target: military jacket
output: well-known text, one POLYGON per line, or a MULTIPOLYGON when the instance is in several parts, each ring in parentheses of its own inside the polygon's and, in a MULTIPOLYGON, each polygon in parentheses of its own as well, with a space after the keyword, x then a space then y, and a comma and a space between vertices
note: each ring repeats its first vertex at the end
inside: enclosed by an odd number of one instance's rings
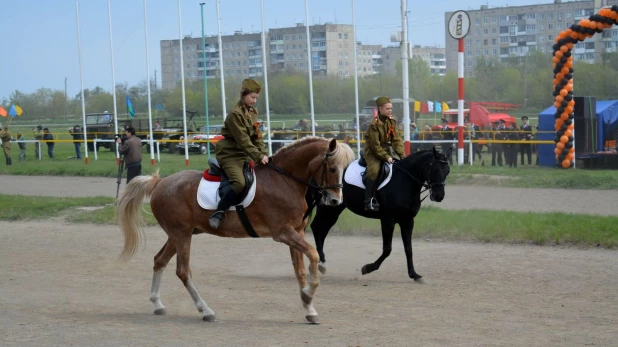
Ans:
POLYGON ((5 147, 6 147, 10 146, 10 142, 12 138, 10 133, 9 130, 4 130, 0 131, 0 138, 2 142, 2 146, 5 147))
POLYGON ((35 128, 34 130, 33 128, 33 134, 35 139, 38 140, 42 140, 44 135, 44 131, 43 130, 39 130, 35 128))
POLYGON ((217 149, 217 153, 225 157, 243 153, 255 162, 259 162, 263 156, 267 156, 262 137, 259 127, 260 125, 257 118, 258 114, 257 110, 253 107, 244 106, 239 103, 229 112, 225 120, 221 133, 226 138, 218 142, 217 149))
POLYGON ((365 153, 369 152, 382 161, 387 161, 389 157, 392 157, 389 146, 392 145, 393 150, 400 158, 404 158, 405 155, 402 140, 399 133, 396 119, 391 116, 387 117, 380 114, 371 121, 365 136, 365 153))

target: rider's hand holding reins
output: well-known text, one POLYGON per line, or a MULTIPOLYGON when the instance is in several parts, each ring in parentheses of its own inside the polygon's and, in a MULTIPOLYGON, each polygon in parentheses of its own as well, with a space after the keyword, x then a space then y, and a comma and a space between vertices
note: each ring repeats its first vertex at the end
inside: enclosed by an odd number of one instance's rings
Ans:
POLYGON ((267 165, 269 162, 269 157, 267 156, 263 156, 260 162, 263 165, 267 165))
POLYGON ((393 163, 393 158, 391 157, 389 157, 387 161, 390 165, 391 164, 393 163))

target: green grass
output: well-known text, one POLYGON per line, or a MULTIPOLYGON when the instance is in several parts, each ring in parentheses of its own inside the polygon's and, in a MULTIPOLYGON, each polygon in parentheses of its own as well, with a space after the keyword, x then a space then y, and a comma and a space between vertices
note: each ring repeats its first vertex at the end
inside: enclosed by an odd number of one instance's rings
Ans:
MULTIPOLYGON (((552 213, 526 213, 502 211, 473 210, 459 211, 448 211, 435 207, 423 207, 415 219, 414 237, 455 241, 487 242, 500 243, 528 243, 541 245, 567 244, 587 247, 596 246, 607 248, 618 248, 618 217, 593 216, 576 214, 552 213)), ((58 217, 72 223, 83 223, 105 225, 112 225, 116 223, 112 198, 61 198, 0 195, 0 220, 12 221, 46 219, 58 217), (76 209, 85 206, 104 206, 103 208, 91 211, 76 209)), ((359 217, 346 210, 341 216, 332 231, 332 235, 372 235, 377 236, 381 235, 379 221, 359 217)), ((144 204, 142 213, 148 225, 157 225, 156 221, 152 215, 149 204, 144 204)))
POLYGON ((88 207, 101 206, 114 203, 114 199, 106 197, 70 198, 59 198, 32 196, 8 195, 0 194, 0 220, 11 221, 46 219, 52 217, 56 217, 63 214, 74 211, 76 207, 88 207))

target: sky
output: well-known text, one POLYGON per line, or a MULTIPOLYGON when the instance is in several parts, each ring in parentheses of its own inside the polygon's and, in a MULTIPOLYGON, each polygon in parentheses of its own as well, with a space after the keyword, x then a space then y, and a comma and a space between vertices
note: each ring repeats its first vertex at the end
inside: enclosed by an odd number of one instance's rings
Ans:
MULTIPOLYGON (((0 39, 4 48, 0 58, 0 99, 7 97, 15 90, 30 93, 41 87, 63 90, 66 77, 69 97, 80 93, 80 77, 75 0, 0 0, 0 39)), ((160 87, 160 40, 179 39, 178 0, 149 0, 147 4, 149 69, 146 68, 146 57, 143 0, 111 0, 112 32, 116 83, 134 85, 146 80, 148 71, 152 80, 156 69, 160 87)), ((112 91, 112 75, 107 0, 80 0, 79 7, 84 88, 100 87, 112 91)), ((444 13, 449 11, 479 9, 483 3, 491 7, 506 6, 508 1, 488 1, 468 0, 463 8, 460 0, 408 0, 410 41, 414 45, 445 47, 444 13)), ((355 0, 357 41, 367 44, 397 45, 389 41, 391 32, 401 30, 401 0, 372 1, 368 0, 355 0)), ((221 35, 231 34, 238 29, 244 32, 259 32, 261 28, 260 0, 220 0, 221 35)), ((266 29, 292 26, 305 21, 305 0, 264 0, 264 20, 266 29)), ((352 24, 351 0, 309 0, 308 8, 310 25, 323 23, 352 24)), ((200 0, 181 0, 182 34, 200 38, 201 30, 200 0)), ((217 35, 216 6, 215 0, 204 0, 204 30, 207 35, 217 35)), ((509 6, 549 3, 552 0, 509 0, 509 6)))

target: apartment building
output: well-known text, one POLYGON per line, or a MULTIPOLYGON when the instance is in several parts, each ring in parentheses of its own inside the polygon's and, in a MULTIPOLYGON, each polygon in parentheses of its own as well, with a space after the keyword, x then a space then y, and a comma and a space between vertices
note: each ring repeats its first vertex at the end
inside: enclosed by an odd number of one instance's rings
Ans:
MULTIPOLYGON (((610 6, 618 4, 618 0, 600 0, 568 1, 554 0, 554 3, 521 6, 499 7, 489 7, 485 5, 481 5, 480 9, 467 11, 470 17, 471 23, 470 31, 464 39, 464 63, 466 75, 471 76, 478 57, 487 63, 492 60, 505 60, 511 56, 524 56, 533 51, 545 52, 549 57, 553 51, 554 40, 557 35, 582 19, 587 18, 604 6, 610 6)), ((618 42, 618 29, 607 29, 604 33, 577 44, 574 50, 574 59, 591 63, 600 63, 603 50, 615 50, 618 42)), ((448 20, 454 12, 445 12, 445 21, 446 70, 451 71, 457 71, 457 63, 458 43, 448 33, 448 20)))
MULTIPOLYGON (((432 75, 444 76, 446 73, 446 67, 445 48, 433 47, 423 47, 419 45, 413 45, 409 51, 409 57, 419 57, 424 61, 428 63, 432 75)), ((382 71, 386 74, 396 74, 397 72, 396 65, 397 67, 397 62, 401 61, 401 50, 400 46, 391 46, 387 47, 383 47, 380 51, 382 59, 382 71)))

